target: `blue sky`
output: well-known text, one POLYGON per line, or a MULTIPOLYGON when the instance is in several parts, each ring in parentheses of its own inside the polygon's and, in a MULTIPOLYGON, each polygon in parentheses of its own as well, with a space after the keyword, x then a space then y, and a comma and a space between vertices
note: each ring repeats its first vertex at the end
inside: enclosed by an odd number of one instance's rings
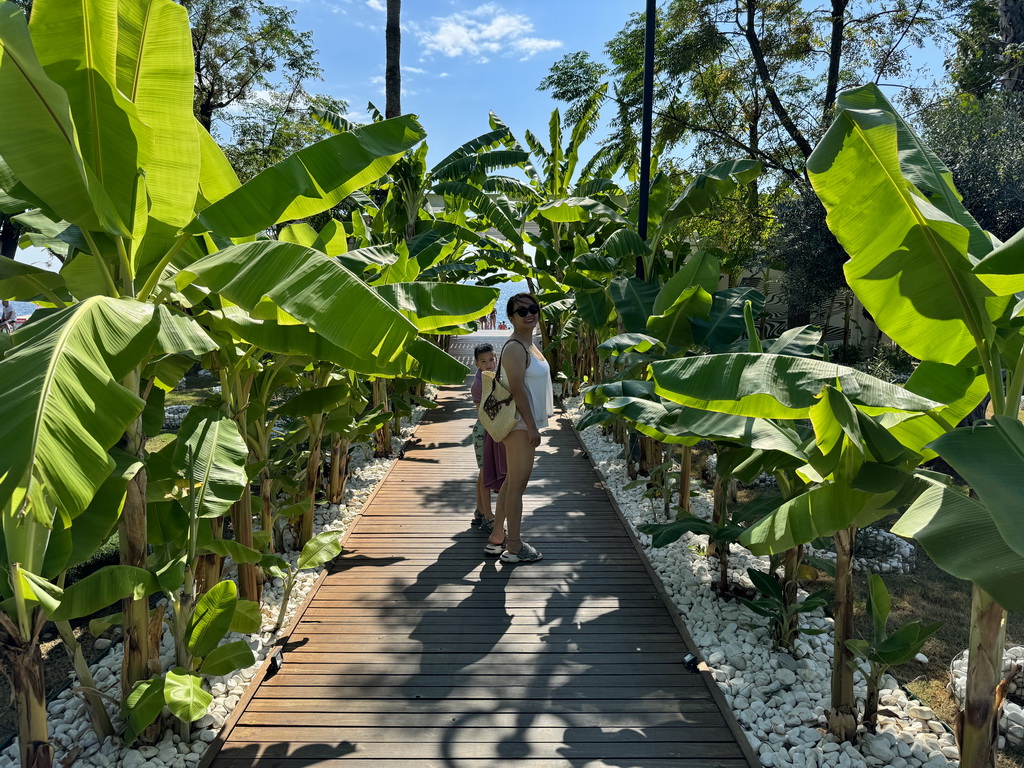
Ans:
MULTIPOLYGON (((535 90, 553 62, 565 53, 584 49, 600 55, 604 45, 622 26, 631 11, 644 8, 643 0, 547 0, 504 0, 497 2, 454 0, 404 0, 402 11, 403 112, 417 114, 428 133, 431 160, 439 160, 454 148, 488 130, 488 112, 494 110, 520 137, 526 128, 544 136, 550 111, 558 105, 547 94, 535 90)), ((364 117, 366 103, 371 100, 383 111, 384 39, 384 0, 286 0, 297 12, 297 28, 311 30, 326 77, 311 88, 347 101, 354 120, 364 117)))

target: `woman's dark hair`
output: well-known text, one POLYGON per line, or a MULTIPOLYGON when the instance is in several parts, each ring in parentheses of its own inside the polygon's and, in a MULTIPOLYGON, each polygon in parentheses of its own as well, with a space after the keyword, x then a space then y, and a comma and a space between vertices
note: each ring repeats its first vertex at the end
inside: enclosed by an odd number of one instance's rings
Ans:
POLYGON ((484 343, 474 347, 474 360, 478 360, 481 355, 491 352, 494 352, 494 346, 488 343, 484 343))
POLYGON ((526 300, 534 304, 540 305, 540 303, 534 295, 525 292, 513 295, 508 301, 506 307, 506 314, 510 319, 514 311, 516 302, 526 300))

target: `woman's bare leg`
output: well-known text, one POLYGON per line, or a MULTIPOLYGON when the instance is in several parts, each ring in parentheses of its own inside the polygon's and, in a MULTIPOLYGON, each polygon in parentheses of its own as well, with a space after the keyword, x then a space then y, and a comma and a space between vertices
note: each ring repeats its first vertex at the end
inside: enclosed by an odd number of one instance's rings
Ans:
POLYGON ((523 508, 523 495, 527 487, 532 470, 536 448, 529 443, 527 430, 514 430, 503 441, 506 448, 507 474, 498 496, 494 529, 489 539, 489 543, 500 544, 503 539, 502 531, 506 526, 509 543, 509 551, 516 555, 521 547, 521 523, 523 508))

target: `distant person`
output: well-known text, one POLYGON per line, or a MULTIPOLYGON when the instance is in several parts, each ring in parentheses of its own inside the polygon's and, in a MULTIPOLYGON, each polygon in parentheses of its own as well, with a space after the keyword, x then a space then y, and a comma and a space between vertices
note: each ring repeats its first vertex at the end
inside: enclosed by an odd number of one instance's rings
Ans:
MULTIPOLYGON (((472 440, 479 470, 476 485, 476 508, 471 524, 478 527, 482 532, 489 535, 493 529, 494 519, 490 496, 492 491, 499 492, 506 474, 505 449, 503 443, 495 443, 478 418, 472 430, 472 440)), ((471 387, 471 394, 475 406, 479 407, 482 395, 482 372, 487 371, 494 371, 498 361, 492 344, 482 344, 474 347, 474 356, 477 368, 477 372, 471 387)))
POLYGON ((0 313, 0 330, 9 333, 13 331, 16 325, 17 315, 15 308, 11 304, 9 300, 2 300, 2 313, 0 313))
POLYGON ((535 452, 541 441, 540 430, 548 426, 548 418, 553 415, 553 395, 549 364, 532 340, 540 321, 540 306, 536 298, 528 293, 520 293, 508 300, 507 313, 513 327, 513 332, 502 348, 500 360, 501 376, 513 395, 519 417, 517 424, 503 442, 507 456, 507 475, 499 493, 494 526, 485 549, 488 554, 499 554, 503 563, 533 563, 542 559, 542 553, 521 538, 523 499, 532 471, 535 452), (507 524, 507 537, 503 534, 507 524))
POLYGON ((497 318, 496 309, 492 309, 492 311, 488 317, 488 330, 495 330, 497 327, 497 318))

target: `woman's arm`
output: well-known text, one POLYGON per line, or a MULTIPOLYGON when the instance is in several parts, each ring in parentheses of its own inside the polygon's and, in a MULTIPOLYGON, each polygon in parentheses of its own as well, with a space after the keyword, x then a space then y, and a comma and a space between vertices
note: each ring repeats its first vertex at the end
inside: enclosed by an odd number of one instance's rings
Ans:
POLYGON ((525 382, 525 373, 528 360, 528 353, 521 343, 511 343, 503 350, 503 362, 505 382, 513 396, 517 408, 531 436, 536 435, 539 443, 539 434, 525 382))

